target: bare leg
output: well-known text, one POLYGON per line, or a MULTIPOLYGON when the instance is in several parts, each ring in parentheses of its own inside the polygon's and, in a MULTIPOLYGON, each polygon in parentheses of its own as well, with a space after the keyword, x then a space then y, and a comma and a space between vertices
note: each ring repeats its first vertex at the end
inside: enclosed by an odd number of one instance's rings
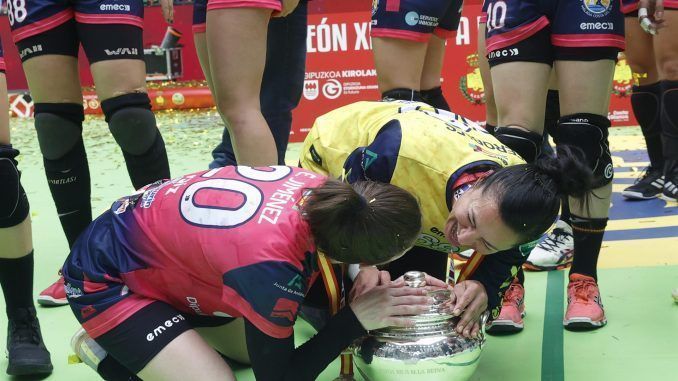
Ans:
POLYGON ((236 381, 231 369, 215 350, 210 347, 204 339, 194 330, 189 330, 180 335, 172 341, 164 348, 138 373, 139 377, 146 381, 182 381, 195 379, 197 375, 201 381, 236 381))
POLYGON ((421 90, 420 85, 422 77, 422 72, 427 52, 427 44, 423 43, 406 40, 390 38, 372 37, 372 43, 378 80, 379 91, 383 93, 387 91, 399 88, 411 89, 417 91, 421 90))
POLYGON ((486 124, 496 127, 498 122, 497 115, 497 107, 495 102, 492 79, 490 73, 490 69, 487 57, 486 46, 485 42, 486 24, 482 22, 479 27, 478 44, 479 67, 484 89, 486 112, 486 124))
POLYGON ((207 46, 209 53, 209 62, 218 109, 223 116, 230 133, 238 163, 245 165, 260 166, 273 165, 277 164, 277 153, 273 137, 260 109, 260 91, 266 56, 266 48, 267 28, 271 13, 270 9, 252 8, 213 9, 207 13, 207 46))
POLYGON ((546 96, 551 67, 545 64, 529 62, 511 62, 501 64, 491 68, 492 83, 497 106, 498 125, 504 127, 517 127, 541 134, 543 130, 544 113, 546 102, 546 96))

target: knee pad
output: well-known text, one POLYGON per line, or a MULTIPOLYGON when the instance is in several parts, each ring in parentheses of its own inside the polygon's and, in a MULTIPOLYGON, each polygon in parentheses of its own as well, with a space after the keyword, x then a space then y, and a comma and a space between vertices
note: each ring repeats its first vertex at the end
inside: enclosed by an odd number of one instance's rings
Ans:
POLYGON ((397 88, 395 89, 389 90, 382 93, 382 99, 387 100, 398 100, 413 101, 422 102, 426 101, 422 97, 421 92, 410 89, 404 88, 397 88))
POLYGON ((0 228, 6 228, 18 225, 28 216, 29 206, 25 192, 20 182, 20 175, 15 158, 20 153, 10 145, 0 145, 0 228))
POLYGON ((105 100, 101 104, 105 117, 107 123, 111 132, 121 149, 127 153, 134 155, 141 155, 147 152, 153 145, 157 137, 157 130, 155 117, 151 110, 151 105, 149 97, 146 93, 129 93, 105 100))
POLYGON ((538 157, 541 151, 542 141, 543 139, 541 134, 512 127, 497 127, 495 130, 494 136, 502 143, 520 155, 526 162, 531 163, 538 157))
POLYGON ((34 107, 35 119, 35 126, 42 155, 49 160, 56 160, 62 157, 72 150, 75 145, 81 140, 82 130, 82 123, 84 119, 84 112, 82 104, 60 103, 36 103, 34 107))
POLYGON ((586 113, 579 113, 565 116, 560 119, 553 135, 556 145, 570 145, 578 147, 583 151, 586 157, 587 163, 593 172, 594 176, 594 189, 610 183, 613 178, 613 172, 612 160, 609 148, 608 136, 611 123, 607 117, 599 115, 586 113))

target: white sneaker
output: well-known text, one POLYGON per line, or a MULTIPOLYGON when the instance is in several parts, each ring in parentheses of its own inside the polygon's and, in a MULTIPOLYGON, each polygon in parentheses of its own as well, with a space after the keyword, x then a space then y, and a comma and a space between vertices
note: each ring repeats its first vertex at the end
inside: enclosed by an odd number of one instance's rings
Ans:
POLYGON ((677 288, 672 291, 672 295, 675 302, 678 303, 678 288, 677 288))
POLYGON ((100 362, 107 356, 107 352, 93 339, 89 336, 83 328, 80 328, 71 339, 71 347, 72 349, 80 360, 96 371, 100 362))
POLYGON ((538 271, 547 271, 563 269, 570 266, 572 262, 574 251, 574 243, 572 230, 571 226, 562 220, 558 220, 554 229, 533 249, 524 265, 525 270, 538 271))

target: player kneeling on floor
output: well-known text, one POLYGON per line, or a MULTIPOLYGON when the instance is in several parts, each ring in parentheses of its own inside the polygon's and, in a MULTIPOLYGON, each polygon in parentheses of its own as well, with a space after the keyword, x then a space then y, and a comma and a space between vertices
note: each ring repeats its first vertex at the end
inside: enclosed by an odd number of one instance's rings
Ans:
MULTIPOLYGON (((382 264, 399 257, 413 246, 421 228, 421 215, 417 201, 411 194, 393 185, 366 181, 350 185, 303 169, 280 166, 256 168, 223 167, 149 185, 139 193, 118 200, 81 235, 63 267, 69 304, 84 329, 71 340, 77 354, 106 380, 187 380, 198 376, 200 380, 235 380, 232 371, 219 354, 251 365, 258 380, 313 380, 346 346, 369 330, 390 326, 406 326, 412 322, 402 316, 426 311, 432 301, 424 291, 404 286, 403 280, 392 282, 382 273, 383 284, 351 302, 329 321, 326 328, 295 350, 293 328, 299 308, 310 285, 317 279, 319 262, 382 264)), ((445 287, 445 283, 429 277, 430 284, 445 287)))

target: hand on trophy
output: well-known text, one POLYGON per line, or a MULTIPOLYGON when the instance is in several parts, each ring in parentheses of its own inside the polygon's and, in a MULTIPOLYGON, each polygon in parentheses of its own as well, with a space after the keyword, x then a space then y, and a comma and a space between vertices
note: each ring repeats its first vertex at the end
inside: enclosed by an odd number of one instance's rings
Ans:
POLYGON ((421 314, 427 311, 434 302, 433 298, 427 296, 428 291, 424 288, 418 288, 408 287, 402 279, 374 287, 350 302, 350 306, 359 321, 366 330, 373 330, 391 326, 402 327, 413 326, 414 321, 404 316, 421 314))
POLYGON ((450 310, 454 316, 462 316, 456 327, 456 332, 467 338, 476 338, 480 331, 480 316, 486 311, 488 300, 486 291, 484 287, 480 282, 472 280, 466 280, 455 285, 451 294, 450 310))

